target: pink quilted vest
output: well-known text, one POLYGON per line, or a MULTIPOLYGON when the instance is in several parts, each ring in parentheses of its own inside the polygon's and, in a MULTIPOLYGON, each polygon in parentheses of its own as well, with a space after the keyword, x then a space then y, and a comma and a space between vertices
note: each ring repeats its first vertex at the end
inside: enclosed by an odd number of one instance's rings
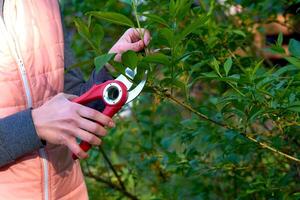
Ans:
MULTIPOLYGON (((23 110, 29 107, 35 108, 41 105, 55 95, 63 90, 64 64, 64 44, 58 0, 5 0, 3 12, 4 17, 0 19, 0 89, 1 93, 0 104, 0 118, 4 117, 23 110)), ((69 150, 64 146, 59 146, 51 145, 23 157, 4 167, 0 168, 0 199, 15 200, 25 199, 36 200, 83 200, 88 199, 86 188, 80 166, 78 161, 73 161, 69 150)))

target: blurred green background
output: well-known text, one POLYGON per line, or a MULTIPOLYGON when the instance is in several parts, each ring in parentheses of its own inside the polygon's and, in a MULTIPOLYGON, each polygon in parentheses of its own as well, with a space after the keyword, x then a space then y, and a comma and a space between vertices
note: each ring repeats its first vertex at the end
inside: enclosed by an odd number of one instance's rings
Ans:
POLYGON ((104 199, 200 199, 300 199, 300 155, 299 116, 300 109, 299 90, 300 79, 299 72, 300 67, 299 16, 299 1, 267 0, 250 1, 246 0, 230 0, 226 1, 154 0, 145 1, 115 0, 102 1, 94 0, 61 0, 65 26, 78 65, 87 77, 94 68, 93 59, 101 54, 105 54, 128 27, 99 17, 90 17, 84 13, 97 10, 100 14, 110 12, 122 14, 130 19, 137 26, 137 20, 152 33, 152 42, 146 51, 132 57, 140 68, 149 70, 148 84, 143 94, 119 115, 115 117, 118 125, 104 138, 102 148, 90 150, 90 158, 82 163, 91 200, 104 199), (78 20, 82 25, 75 27, 74 19, 78 20), (99 49, 91 48, 89 40, 99 49))

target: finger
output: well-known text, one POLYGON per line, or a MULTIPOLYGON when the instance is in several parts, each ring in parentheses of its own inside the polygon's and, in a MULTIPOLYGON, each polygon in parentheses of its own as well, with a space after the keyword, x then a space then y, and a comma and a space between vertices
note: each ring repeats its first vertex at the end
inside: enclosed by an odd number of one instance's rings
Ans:
POLYGON ((73 136, 82 140, 92 145, 100 145, 101 143, 101 139, 97 137, 93 134, 89 132, 85 131, 87 130, 78 129, 72 133, 74 133, 74 135, 73 136))
POLYGON ((67 138, 66 144, 68 148, 69 148, 71 152, 79 158, 83 159, 88 157, 88 154, 81 149, 79 145, 76 141, 76 139, 72 137, 71 136, 68 140, 67 138))
POLYGON ((116 62, 121 62, 122 60, 122 54, 117 54, 114 59, 116 62))
POLYGON ((70 94, 67 94, 63 93, 63 95, 66 99, 71 100, 77 98, 78 96, 70 94))
POLYGON ((140 37, 145 37, 145 34, 147 34, 147 37, 150 38, 150 34, 148 30, 141 28, 142 29, 136 28, 130 28, 132 29, 128 29, 125 34, 126 37, 127 35, 130 39, 132 43, 133 43, 137 42, 143 38, 140 37))
POLYGON ((147 30, 145 30, 144 33, 144 42, 145 46, 148 46, 151 40, 151 36, 149 31, 147 30))
POLYGON ((99 124, 92 121, 88 120, 84 118, 81 118, 79 122, 79 127, 84 130, 99 136, 105 136, 107 133, 106 129, 102 126, 99 124))
POLYGON ((143 39, 144 44, 143 49, 146 46, 148 46, 151 40, 151 36, 150 32, 146 29, 133 29, 133 31, 132 38, 131 38, 134 43, 138 42, 140 42, 138 41, 142 39, 141 36, 143 36, 143 39))
POLYGON ((141 35, 138 29, 132 28, 128 29, 125 33, 124 36, 129 39, 130 37, 130 41, 133 43, 134 43, 140 40, 141 39, 140 36, 141 35))
POLYGON ((98 123, 104 125, 102 126, 107 126, 112 128, 115 127, 115 124, 111 118, 105 115, 98 111, 82 105, 78 104, 78 108, 79 107, 77 111, 80 116, 85 118, 90 119, 98 123))
POLYGON ((142 40, 138 40, 140 41, 130 44, 129 45, 129 49, 133 51, 138 52, 144 49, 145 47, 145 45, 143 41, 142 40))

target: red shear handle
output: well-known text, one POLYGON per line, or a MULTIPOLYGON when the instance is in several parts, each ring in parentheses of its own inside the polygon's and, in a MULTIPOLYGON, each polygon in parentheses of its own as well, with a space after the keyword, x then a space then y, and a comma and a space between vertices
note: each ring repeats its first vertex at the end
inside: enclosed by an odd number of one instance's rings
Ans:
MULTIPOLYGON (((125 85, 122 82, 114 80, 115 81, 108 81, 104 83, 98 85, 94 85, 90 90, 81 96, 77 98, 76 98, 72 101, 74 102, 85 105, 86 104, 96 100, 101 100, 103 101, 105 105, 105 109, 102 113, 107 116, 109 117, 113 117, 123 106, 126 102, 127 98, 127 89, 125 85), (106 101, 103 97, 105 92, 108 92, 105 90, 109 90, 110 87, 115 87, 116 85, 119 87, 120 91, 119 90, 119 95, 121 95, 121 97, 116 103, 115 101, 113 105, 107 103, 106 101)), ((91 146, 88 142, 82 141, 79 145, 83 151, 87 152, 91 147, 91 146)), ((77 156, 73 154, 72 156, 74 160, 78 158, 77 156)))
MULTIPOLYGON (((106 106, 103 112, 101 112, 107 116, 111 117, 115 116, 113 115, 116 114, 122 107, 123 106, 119 107, 106 106)), ((89 142, 81 141, 79 145, 83 151, 87 152, 92 146, 88 143, 89 142)), ((75 161, 78 158, 74 153, 72 156, 75 161)))

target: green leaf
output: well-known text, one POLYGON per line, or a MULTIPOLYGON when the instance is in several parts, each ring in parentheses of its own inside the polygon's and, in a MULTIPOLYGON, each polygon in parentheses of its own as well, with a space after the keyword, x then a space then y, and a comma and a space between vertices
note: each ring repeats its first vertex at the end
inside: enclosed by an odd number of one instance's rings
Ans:
POLYGON ((256 107, 252 108, 252 109, 248 115, 248 121, 252 123, 260 116, 261 116, 262 113, 265 112, 264 109, 263 109, 260 107, 256 107))
POLYGON ((91 29, 91 32, 94 44, 95 44, 95 46, 99 47, 104 37, 104 32, 103 27, 99 24, 94 25, 91 29))
POLYGON ((87 15, 93 16, 97 18, 102 19, 115 24, 122 25, 130 27, 134 27, 134 23, 127 17, 124 15, 118 13, 112 12, 107 12, 95 11, 91 11, 93 12, 88 12, 87 15))
POLYGON ((115 55, 116 54, 105 54, 101 55, 97 57, 94 59, 94 63, 96 70, 97 73, 102 69, 104 65, 110 61, 115 55))
POLYGON ((169 12, 172 18, 176 17, 179 18, 183 18, 190 8, 191 6, 192 1, 188 0, 175 0, 177 1, 171 0, 169 4, 169 12))
POLYGON ((160 24, 165 26, 169 27, 168 23, 162 18, 157 15, 151 14, 143 14, 143 16, 147 17, 149 20, 160 24))
POLYGON ((297 198, 300 198, 300 192, 295 192, 297 193, 293 193, 293 196, 297 198))
POLYGON ((173 15, 174 17, 176 14, 176 5, 174 0, 170 0, 169 7, 169 13, 173 15))
POLYGON ((229 83, 235 84, 235 83, 239 82, 239 78, 238 77, 230 76, 226 77, 222 77, 218 76, 215 72, 210 72, 206 73, 202 73, 200 74, 204 76, 200 76, 195 80, 204 79, 210 79, 222 81, 229 83))
POLYGON ((142 62, 148 63, 152 63, 161 64, 168 66, 170 65, 170 57, 160 53, 155 53, 157 54, 152 54, 147 56, 142 59, 142 62))
POLYGON ((239 30, 233 30, 232 32, 245 38, 246 38, 246 35, 243 31, 239 30))
POLYGON ((224 134, 224 135, 226 138, 227 139, 230 141, 234 140, 234 137, 235 139, 238 134, 236 131, 232 130, 228 129, 230 130, 226 130, 224 134))
POLYGON ((87 24, 89 25, 87 25, 90 30, 92 23, 92 16, 88 16, 88 23, 87 24))
POLYGON ((277 76, 278 77, 287 72, 293 71, 295 70, 299 70, 299 68, 293 65, 289 65, 282 67, 278 69, 278 70, 273 73, 273 76, 277 76))
POLYGON ((291 55, 295 57, 300 58, 300 42, 294 39, 292 39, 289 41, 289 45, 288 47, 290 48, 288 48, 291 55))
POLYGON ((272 47, 265 49, 271 53, 276 54, 285 54, 286 53, 284 48, 280 46, 273 45, 272 47))
POLYGON ((295 112, 300 112, 300 101, 297 101, 292 103, 287 107, 287 111, 288 110, 295 112))
POLYGON ((221 75, 220 76, 219 66, 219 61, 217 61, 214 57, 211 63, 211 64, 213 68, 220 77, 221 75))
POLYGON ((113 66, 116 71, 116 72, 113 73, 113 77, 117 77, 118 75, 122 74, 126 75, 124 73, 126 68, 122 63, 114 61, 115 60, 111 60, 109 63, 113 66))
POLYGON ((163 79, 160 83, 161 85, 166 86, 176 86, 176 87, 181 89, 184 90, 186 89, 186 84, 185 84, 182 82, 176 79, 168 78, 163 79))
POLYGON ((132 4, 132 0, 122 0, 120 1, 131 6, 132 4))
POLYGON ((260 60, 262 61, 257 62, 254 67, 252 71, 252 76, 254 76, 263 63, 264 61, 265 60, 260 60))
POLYGON ((185 28, 176 38, 176 41, 179 42, 183 40, 187 36, 196 30, 207 22, 209 18, 207 15, 203 16, 203 15, 199 17, 185 28))
POLYGON ((205 77, 210 78, 215 78, 220 77, 213 71, 211 72, 200 73, 205 77))
POLYGON ((288 107, 287 110, 295 112, 300 112, 300 106, 291 106, 293 107, 288 107))
POLYGON ((285 59, 290 63, 297 67, 300 67, 300 59, 293 57, 286 57, 285 59))
POLYGON ((133 51, 128 51, 122 54, 122 61, 123 65, 126 65, 124 66, 129 67, 133 69, 133 68, 137 67, 138 59, 138 58, 137 54, 133 51))
POLYGON ((227 59, 224 65, 224 68, 226 76, 228 76, 229 73, 233 63, 232 60, 231 56, 230 58, 227 59))
POLYGON ((283 40, 283 36, 282 32, 280 32, 277 39, 276 46, 282 46, 283 40))
POLYGON ((93 48, 93 50, 97 52, 97 54, 101 54, 101 52, 99 48, 101 40, 102 40, 104 33, 103 29, 101 32, 102 27, 99 25, 97 26, 96 24, 92 31, 92 33, 91 33, 89 28, 80 18, 76 18, 73 20, 80 36, 85 40, 87 41, 89 45, 93 48), (96 32, 98 33, 95 33, 96 32))
POLYGON ((255 63, 253 64, 255 64, 254 68, 251 69, 250 73, 246 73, 249 75, 249 80, 253 81, 254 80, 255 80, 257 76, 256 75, 256 74, 258 70, 258 68, 259 70, 262 64, 263 64, 264 60, 260 60, 262 61, 259 61, 255 63))
POLYGON ((168 28, 163 28, 160 32, 160 34, 163 38, 167 40, 170 46, 171 48, 175 42, 175 38, 174 34, 172 30, 168 28))
POLYGON ((83 21, 79 18, 74 18, 74 20, 73 20, 78 31, 78 32, 84 39, 89 40, 90 36, 90 33, 88 28, 83 21))

